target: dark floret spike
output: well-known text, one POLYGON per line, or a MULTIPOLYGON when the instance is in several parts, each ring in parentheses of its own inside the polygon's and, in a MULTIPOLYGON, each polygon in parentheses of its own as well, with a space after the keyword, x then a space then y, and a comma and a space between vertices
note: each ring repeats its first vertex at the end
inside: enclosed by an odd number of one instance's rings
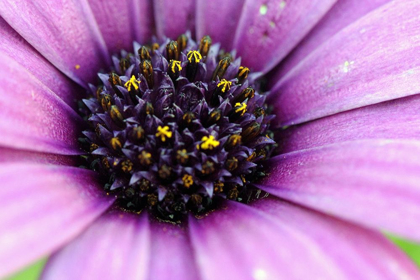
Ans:
POLYGON ((175 41, 171 41, 167 44, 166 48, 167 54, 167 59, 170 60, 179 60, 179 54, 178 43, 175 41))
POLYGON ((240 66, 236 77, 238 79, 238 83, 240 84, 244 84, 243 83, 247 78, 250 72, 249 68, 242 66, 240 66))
POLYGON ((187 46, 188 40, 188 39, 187 35, 183 34, 181 35, 177 38, 177 42, 178 46, 180 52, 184 51, 187 46))
POLYGON ((149 89, 152 89, 154 85, 153 69, 152 62, 149 60, 143 60, 141 63, 141 71, 147 82, 149 89))
POLYGON ((197 45, 188 33, 178 37, 176 41, 170 41, 162 50, 157 43, 139 48, 136 58, 124 51, 118 65, 108 73, 108 80, 92 89, 92 97, 84 101, 80 111, 91 127, 81 142, 88 155, 82 158, 89 161, 83 164, 101 175, 104 191, 116 198, 116 205, 126 211, 138 212, 147 210, 160 219, 176 222, 185 219, 188 211, 200 215, 215 208, 221 200, 228 199, 245 202, 250 201, 258 190, 252 183, 264 176, 263 163, 271 154, 275 146, 272 140, 275 136, 268 126, 272 118, 256 83, 248 78, 250 69, 242 66, 237 70, 231 66, 233 59, 230 53, 216 52, 217 47, 212 45, 210 37, 206 36, 197 45))
POLYGON ((149 51, 145 46, 142 46, 138 51, 139 56, 141 61, 148 60, 150 61, 151 59, 149 51))
POLYGON ((195 78, 197 71, 198 65, 202 59, 200 52, 193 50, 195 51, 189 51, 187 55, 188 64, 187 67, 187 77, 189 81, 193 82, 195 79, 195 78))
POLYGON ((216 80, 216 78, 222 79, 226 72, 232 61, 232 57, 228 56, 219 61, 218 65, 216 68, 213 73, 212 80, 216 80))
POLYGON ((211 40, 210 36, 205 36, 201 39, 199 47, 199 51, 203 57, 205 57, 207 56, 209 51, 212 44, 212 38, 211 40))

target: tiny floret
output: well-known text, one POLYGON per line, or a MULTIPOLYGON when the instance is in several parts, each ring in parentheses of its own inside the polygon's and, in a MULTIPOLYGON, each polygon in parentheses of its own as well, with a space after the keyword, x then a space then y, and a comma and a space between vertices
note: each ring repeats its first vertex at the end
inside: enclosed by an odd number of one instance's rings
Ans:
POLYGON ((245 103, 239 103, 239 102, 235 104, 235 111, 236 113, 240 113, 240 114, 242 117, 245 113, 247 109, 247 104, 245 103))
POLYGON ((200 52, 193 50, 195 51, 189 51, 187 55, 187 58, 190 63, 197 63, 201 61, 202 57, 202 54, 201 56, 200 52))
POLYGON ((221 90, 223 93, 227 91, 228 90, 230 90, 232 83, 232 82, 225 80, 227 79, 222 79, 217 85, 218 88, 221 88, 221 90))
POLYGON ((132 87, 136 90, 140 89, 139 88, 140 81, 137 80, 133 74, 132 77, 123 85, 127 88, 128 92, 129 90, 130 92, 132 87))
POLYGON ((205 150, 211 150, 214 148, 219 146, 220 144, 220 142, 216 140, 214 136, 212 135, 202 137, 201 141, 203 142, 198 146, 202 149, 205 150))
POLYGON ((172 132, 170 130, 169 126, 163 126, 165 127, 159 126, 158 126, 156 134, 156 137, 160 137, 161 141, 164 142, 165 142, 167 138, 171 138, 172 136, 172 132))

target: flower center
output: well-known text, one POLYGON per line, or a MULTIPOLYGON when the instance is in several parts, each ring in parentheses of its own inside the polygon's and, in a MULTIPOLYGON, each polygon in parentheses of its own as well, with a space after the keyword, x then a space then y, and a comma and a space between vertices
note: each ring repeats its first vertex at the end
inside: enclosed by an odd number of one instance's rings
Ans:
POLYGON ((273 115, 268 114, 264 95, 260 93, 256 78, 259 74, 254 74, 230 53, 219 50, 219 44, 212 44, 210 37, 206 35, 198 44, 187 34, 183 34, 175 41, 168 40, 162 45, 140 46, 135 44, 135 54, 122 51, 120 57, 113 57, 114 67, 109 74, 99 73, 100 85, 91 87, 93 97, 83 100, 85 106, 81 110, 91 129, 84 132, 84 142, 89 152, 85 157, 91 169, 101 174, 106 192, 116 196, 118 206, 126 210, 135 211, 149 210, 162 220, 179 220, 189 212, 200 214, 216 208, 221 200, 226 199, 248 202, 260 193, 251 183, 264 176, 261 163, 270 156, 274 146, 269 125, 273 115))

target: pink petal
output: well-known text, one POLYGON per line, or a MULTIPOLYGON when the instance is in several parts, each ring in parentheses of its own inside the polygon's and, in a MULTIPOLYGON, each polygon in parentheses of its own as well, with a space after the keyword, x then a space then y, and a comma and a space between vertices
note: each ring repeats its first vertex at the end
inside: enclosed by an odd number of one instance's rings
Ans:
POLYGON ((337 0, 300 0, 292 1, 262 0, 246 0, 240 21, 239 22, 233 46, 238 49, 238 54, 242 57, 243 65, 250 67, 255 71, 267 72, 279 63, 299 42, 315 25, 332 6, 337 0))
POLYGON ((178 36, 184 33, 189 30, 193 32, 195 29, 195 0, 180 0, 176 1, 168 0, 154 0, 154 12, 156 28, 156 32, 157 36, 161 38, 164 36, 171 38, 172 40, 176 40, 178 36))
POLYGON ((302 41, 285 60, 275 72, 270 80, 270 81, 273 86, 283 76, 294 67, 302 60, 331 37, 352 23, 373 10, 391 1, 389 0, 366 0, 361 4, 359 0, 339 0, 302 41))
POLYGON ((151 251, 151 262, 149 266, 149 280, 158 280, 177 279, 190 280, 200 279, 197 270, 194 257, 189 238, 187 229, 180 226, 167 223, 157 222, 152 222, 152 228, 151 251))
POLYGON ((21 163, 36 163, 60 165, 73 166, 77 165, 77 158, 74 156, 68 156, 53 154, 35 152, 31 151, 19 150, 2 147, 0 147, 0 164, 21 163))
POLYGON ((420 2, 410 0, 404 2, 394 1, 377 9, 353 23, 338 33, 302 61, 279 82, 272 91, 271 99, 274 103, 275 112, 283 125, 295 124, 359 107, 414 94, 420 92, 420 60, 417 55, 420 44, 418 37, 419 21, 417 12, 420 8, 420 2))
MULTIPOLYGON (((418 269, 409 258, 386 238, 378 232, 363 228, 315 211, 293 205, 277 199, 270 198, 266 199, 261 199, 252 205, 274 219, 276 223, 282 224, 296 231, 296 238, 302 237, 303 241, 307 241, 307 254, 313 252, 312 247, 318 248, 330 258, 334 260, 334 264, 343 272, 347 279, 419 279, 420 273, 418 269)), ((301 268, 305 264, 298 262, 297 269, 301 268)), ((310 274, 305 279, 313 279, 310 274)), ((288 263, 293 265, 293 262, 288 263)))
POLYGON ((355 140, 368 139, 419 139, 420 129, 420 95, 416 95, 377 104, 348 111, 312 121, 298 126, 295 126, 279 132, 280 136, 278 141, 279 145, 279 152, 284 153, 336 143, 355 140))
POLYGON ((77 103, 74 99, 81 99, 85 91, 85 90, 78 86, 67 77, 59 71, 43 57, 18 34, 0 17, 0 56, 7 56, 13 59, 21 65, 37 79, 73 108, 77 108, 77 103))
POLYGON ((201 0, 197 2, 196 24, 197 38, 200 39, 205 35, 209 35, 214 43, 220 42, 222 47, 227 51, 231 51, 235 33, 245 0, 231 0, 227 1, 223 0, 215 0, 209 1, 205 0, 201 0))
POLYGON ((95 17, 97 23, 110 53, 119 53, 119 51, 123 49, 128 51, 132 51, 132 45, 134 40, 142 42, 146 42, 151 38, 153 27, 153 17, 148 15, 153 15, 152 0, 141 0, 137 1, 127 0, 109 0, 105 1, 101 0, 89 0, 89 4, 95 17))
POLYGON ((270 193, 285 199, 370 227, 390 231, 405 237, 420 240, 420 233, 418 229, 420 225, 420 160, 420 142, 409 140, 365 140, 337 144, 280 155, 270 160, 267 164, 269 175, 259 182, 258 186, 270 193))
POLYGON ((118 211, 112 211, 99 219, 81 235, 68 245, 51 257, 46 266, 41 279, 60 279, 64 280, 69 279, 99 279, 103 280, 110 279, 146 279, 150 255, 150 240, 151 236, 149 222, 145 214, 140 215, 135 215, 118 211))
POLYGON ((34 164, 8 164, 0 168, 0 179, 2 183, 0 190, 0 264, 0 278, 34 261, 49 254, 79 234, 112 203, 112 198, 107 197, 99 190, 92 172, 87 170, 77 168, 58 166, 50 166, 34 164))
POLYGON ((100 68, 104 66, 104 62, 108 62, 109 58, 107 49, 94 18, 91 10, 86 0, 78 1, 72 1, 58 0, 53 2, 45 0, 34 1, 20 0, 5 0, 0 2, 0 13, 3 18, 26 40, 55 66, 64 73, 77 82, 83 85, 87 82, 96 81, 96 74, 100 68))
MULTIPOLYGON (((271 209, 257 205, 260 209, 236 202, 228 202, 224 210, 216 211, 200 219, 190 218, 190 233, 197 260, 203 279, 362 279, 383 279, 391 271, 395 273, 401 271, 415 273, 414 267, 392 246, 378 234, 352 226, 346 223, 285 204, 279 206, 284 206, 284 212, 270 213, 271 209), (385 268, 390 259, 397 264, 393 267, 385 268), (381 259, 370 259, 379 254, 384 254, 383 263, 381 259), (361 248, 359 244, 369 244, 369 252, 365 252, 367 248, 361 248), (401 257, 404 261, 398 261, 397 257, 401 257), (376 277, 370 277, 362 278, 367 275, 376 277)), ((272 202, 269 206, 276 206, 275 210, 281 208, 272 202)), ((268 201, 264 199, 261 204, 268 201)))
POLYGON ((80 124, 82 120, 78 114, 72 109, 61 99, 14 60, 5 55, 0 61, 0 84, 2 85, 0 91, 0 130, 3 134, 0 138, 0 145, 15 148, 52 153, 65 154, 78 154, 82 153, 79 148, 77 140, 78 134, 81 128, 80 124))

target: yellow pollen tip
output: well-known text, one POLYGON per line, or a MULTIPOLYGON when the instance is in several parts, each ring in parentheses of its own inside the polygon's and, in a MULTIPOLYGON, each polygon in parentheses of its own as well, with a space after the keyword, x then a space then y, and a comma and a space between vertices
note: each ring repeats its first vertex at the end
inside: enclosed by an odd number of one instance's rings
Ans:
POLYGON ((76 71, 77 70, 80 69, 81 66, 78 64, 76 65, 75 66, 76 71))
POLYGON ((242 117, 245 113, 247 109, 247 104, 243 103, 236 103, 235 106, 235 112, 238 113, 240 112, 241 114, 242 117))
POLYGON ((216 147, 219 146, 220 142, 215 139, 213 135, 211 135, 207 137, 207 136, 202 137, 201 141, 203 142, 200 145, 201 149, 206 150, 208 149, 211 150, 216 147))
POLYGON ((172 132, 170 131, 168 126, 163 126, 165 127, 159 126, 158 126, 157 130, 156 137, 160 137, 162 142, 165 142, 166 140, 166 138, 171 138, 172 136, 172 132))
POLYGON ((171 61, 173 62, 171 68, 171 69, 173 73, 176 73, 176 70, 175 70, 177 67, 178 71, 181 71, 182 70, 181 61, 173 60, 171 61))
POLYGON ((201 61, 202 57, 202 54, 201 56, 200 52, 193 50, 195 51, 189 51, 187 55, 187 57, 189 62, 192 63, 192 62, 193 57, 195 61, 193 62, 197 63, 201 61))
POLYGON ((231 88, 232 82, 225 80, 227 79, 222 79, 217 85, 218 88, 222 87, 221 91, 224 93, 225 92, 231 88))
POLYGON ((194 183, 193 178, 192 176, 188 174, 184 174, 184 176, 182 178, 183 183, 186 188, 188 188, 194 183))
POLYGON ((133 74, 129 81, 128 81, 123 85, 129 90, 127 91, 131 91, 131 87, 134 87, 135 90, 138 90, 139 86, 138 86, 140 83, 141 82, 137 80, 133 74))

